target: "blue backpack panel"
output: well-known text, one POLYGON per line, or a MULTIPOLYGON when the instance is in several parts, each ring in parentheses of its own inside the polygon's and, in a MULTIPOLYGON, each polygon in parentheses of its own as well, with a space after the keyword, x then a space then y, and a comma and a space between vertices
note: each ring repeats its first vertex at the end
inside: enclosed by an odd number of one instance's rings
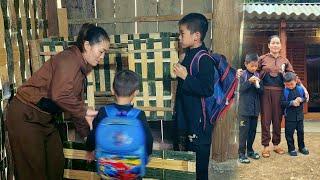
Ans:
POLYGON ((113 105, 107 105, 105 109, 107 116, 98 124, 96 131, 96 149, 97 169, 98 173, 102 178, 125 179, 135 179, 138 177, 142 177, 145 173, 145 167, 147 163, 147 157, 145 145, 145 134, 141 122, 138 118, 141 111, 137 109, 133 108, 129 111, 120 111, 113 105))
MULTIPOLYGON (((236 89, 238 84, 238 80, 236 77, 236 70, 230 66, 225 56, 215 53, 210 55, 207 51, 201 49, 194 57, 191 63, 190 68, 191 76, 196 76, 199 71, 199 62, 202 56, 209 56, 214 62, 215 66, 214 77, 214 81, 212 84, 214 91, 211 97, 201 98, 202 108, 204 120, 209 119, 212 124, 215 120, 220 118, 229 108, 233 101, 234 93, 236 89)), ((205 129, 205 122, 204 127, 205 129)))

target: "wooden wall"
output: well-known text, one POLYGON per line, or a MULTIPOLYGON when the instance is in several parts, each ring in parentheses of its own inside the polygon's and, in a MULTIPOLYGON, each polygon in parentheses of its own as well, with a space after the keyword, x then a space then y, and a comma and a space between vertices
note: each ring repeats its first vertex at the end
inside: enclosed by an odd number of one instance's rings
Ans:
POLYGON ((75 1, 67 1, 66 6, 68 11, 69 35, 73 36, 77 35, 78 29, 80 25, 86 22, 93 22, 105 28, 109 34, 131 34, 138 33, 161 32, 178 32, 178 21, 182 16, 191 12, 197 12, 205 14, 210 21, 208 32, 205 41, 207 47, 211 47, 212 21, 212 12, 213 0, 137 0, 128 0, 124 1, 118 0, 96 0, 96 5, 94 5, 93 0, 86 1, 84 0, 79 0, 75 1), (86 2, 87 6, 81 6, 86 2), (94 8, 96 8, 96 12, 95 14, 94 8))
POLYGON ((7 166, 7 159, 4 146, 5 133, 4 128, 4 118, 3 113, 6 105, 6 101, 3 97, 3 88, 5 84, 11 84, 11 90, 13 91, 22 84, 25 80, 31 76, 32 70, 30 63, 29 55, 28 40, 46 37, 47 22, 46 17, 46 0, 1 0, 0 3, 0 63, 0 116, 1 114, 0 127, 1 131, 0 138, 0 179, 6 179, 6 175, 5 170, 7 166))

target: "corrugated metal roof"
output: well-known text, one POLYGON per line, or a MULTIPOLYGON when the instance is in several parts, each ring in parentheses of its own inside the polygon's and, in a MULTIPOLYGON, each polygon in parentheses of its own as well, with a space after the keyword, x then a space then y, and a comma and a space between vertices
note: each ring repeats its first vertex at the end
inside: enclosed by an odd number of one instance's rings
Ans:
POLYGON ((261 3, 246 3, 248 4, 244 4, 245 16, 248 19, 268 19, 273 20, 280 19, 303 20, 307 20, 311 21, 320 19, 320 3, 291 3, 283 4, 261 3))

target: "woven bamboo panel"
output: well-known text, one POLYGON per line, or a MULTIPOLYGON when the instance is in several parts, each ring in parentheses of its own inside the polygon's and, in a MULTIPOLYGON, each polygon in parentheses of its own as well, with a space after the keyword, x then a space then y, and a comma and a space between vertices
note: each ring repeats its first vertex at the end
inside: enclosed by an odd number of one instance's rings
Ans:
POLYGON ((128 57, 129 69, 134 71, 140 75, 142 79, 142 83, 139 94, 134 101, 137 107, 144 106, 142 107, 151 109, 146 114, 149 120, 159 120, 157 119, 171 120, 172 114, 173 94, 175 93, 174 89, 175 83, 175 77, 173 73, 173 64, 178 62, 177 42, 177 37, 167 37, 169 36, 158 39, 154 39, 150 38, 145 40, 134 40, 129 42, 128 47, 128 57), (167 110, 163 110, 163 108, 170 108, 167 110))

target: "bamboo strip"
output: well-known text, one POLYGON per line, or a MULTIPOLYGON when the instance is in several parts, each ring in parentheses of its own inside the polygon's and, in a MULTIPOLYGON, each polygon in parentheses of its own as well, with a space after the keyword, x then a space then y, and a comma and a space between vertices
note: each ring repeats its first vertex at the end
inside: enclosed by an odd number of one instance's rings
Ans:
MULTIPOLYGON (((163 94, 163 82, 161 81, 156 81, 156 98, 157 96, 156 103, 157 107, 164 107, 163 94)), ((157 111, 157 116, 164 116, 164 112, 162 111, 157 111)))
POLYGON ((35 16, 34 9, 35 3, 34 5, 33 0, 29 0, 29 11, 30 15, 31 31, 31 37, 33 40, 37 39, 37 30, 35 22, 35 16))
MULTIPOLYGON (((158 53, 158 51, 154 53, 155 63, 155 78, 163 78, 163 63, 162 52, 159 51, 158 53)), ((154 45, 154 49, 157 50, 162 49, 162 42, 155 42, 154 45)))

